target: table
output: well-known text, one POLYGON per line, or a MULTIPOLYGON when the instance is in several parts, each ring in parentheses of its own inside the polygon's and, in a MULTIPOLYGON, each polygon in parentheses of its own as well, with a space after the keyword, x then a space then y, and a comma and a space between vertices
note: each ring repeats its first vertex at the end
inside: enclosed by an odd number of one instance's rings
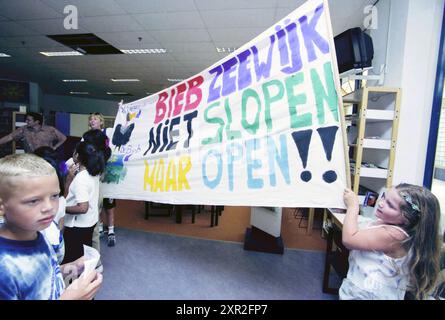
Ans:
MULTIPOLYGON (((308 215, 308 221, 306 233, 308 234, 312 234, 313 228, 314 218, 315 212, 315 208, 309 208, 308 215)), ((325 218, 325 216, 323 219, 324 222, 325 218)))
POLYGON ((315 212, 315 208, 309 208, 308 218, 307 233, 310 234, 312 233, 314 217, 315 212))
POLYGON ((342 279, 346 277, 348 269, 348 263, 349 251, 342 243, 342 227, 345 216, 344 209, 325 209, 325 216, 328 215, 331 222, 330 227, 324 226, 327 237, 327 242, 323 280, 323 293, 338 294, 338 288, 334 288, 329 285, 331 266, 335 270, 338 276, 342 279))
MULTIPOLYGON (((323 292, 334 294, 338 294, 338 288, 333 288, 329 286, 329 281, 331 268, 332 266, 340 278, 345 278, 348 270, 348 264, 349 250, 342 244, 342 230, 346 209, 339 209, 329 208, 325 210, 325 218, 328 218, 331 222, 330 227, 324 226, 327 230, 323 230, 327 233, 327 244, 325 260, 325 266, 323 280, 323 292)), ((366 207, 362 206, 360 209, 360 214, 358 217, 359 221, 362 217, 373 218, 375 207, 366 207)))

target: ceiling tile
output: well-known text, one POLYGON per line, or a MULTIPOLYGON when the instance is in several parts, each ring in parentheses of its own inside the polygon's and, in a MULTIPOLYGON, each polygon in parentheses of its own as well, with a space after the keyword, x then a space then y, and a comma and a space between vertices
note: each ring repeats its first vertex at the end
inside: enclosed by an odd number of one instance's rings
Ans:
POLYGON ((172 53, 178 53, 180 54, 186 52, 207 52, 211 53, 216 52, 216 49, 212 42, 208 41, 209 42, 182 42, 176 41, 178 42, 168 42, 164 43, 165 47, 172 51, 172 53))
POLYGON ((166 66, 170 65, 172 60, 173 62, 175 59, 170 52, 165 54, 142 54, 130 55, 135 61, 139 61, 145 64, 147 63, 150 64, 162 65, 163 62, 165 66, 166 66))
POLYGON ((0 48, 21 48, 25 49, 30 48, 59 48, 57 49, 63 48, 67 48, 62 45, 49 38, 42 36, 20 36, 16 37, 0 37, 0 48))
POLYGON ((25 27, 38 33, 41 35, 69 34, 88 33, 90 32, 86 29, 82 28, 80 22, 78 25, 79 29, 66 29, 64 26, 64 21, 62 17, 57 19, 39 20, 33 20, 21 21, 21 24, 25 27))
POLYGON ((214 57, 212 58, 201 59, 199 60, 188 58, 183 60, 179 60, 177 61, 178 65, 186 69, 196 68, 199 69, 199 73, 200 72, 206 69, 207 69, 221 60, 221 57, 214 57))
POLYGON ((176 30, 156 30, 150 31, 154 38, 158 40, 160 43, 175 42, 183 42, 186 38, 188 42, 209 42, 213 39, 211 39, 207 30, 203 29, 183 29, 179 32, 176 30))
POLYGON ((218 28, 238 28, 259 27, 268 28, 275 22, 273 21, 274 15, 274 10, 266 9, 241 9, 237 10, 222 10, 204 11, 200 13, 207 27, 218 28))
POLYGON ((134 14, 147 13, 167 12, 176 11, 195 11, 194 0, 150 0, 149 3, 145 0, 114 0, 118 5, 128 13, 134 14))
POLYGON ((226 0, 222 1, 216 0, 195 0, 195 4, 198 10, 202 11, 211 10, 223 10, 230 9, 234 10, 238 9, 242 9, 269 8, 275 8, 277 0, 254 0, 256 1, 248 0, 226 0))
POLYGON ((161 70, 165 68, 174 68, 179 66, 179 65, 175 59, 175 58, 170 55, 169 55, 167 59, 161 60, 157 59, 153 59, 150 57, 143 57, 146 55, 141 55, 136 59, 140 64, 141 68, 154 68, 158 70, 161 70))
POLYGON ((275 23, 281 20, 287 16, 288 15, 295 10, 294 8, 286 7, 279 7, 281 8, 277 8, 275 12, 274 19, 275 23))
POLYGON ((253 39, 264 31, 266 29, 259 27, 255 28, 228 28, 220 29, 222 28, 217 29, 209 28, 208 30, 212 39, 215 43, 218 42, 234 42, 238 43, 243 44, 253 39))
POLYGON ((221 57, 219 53, 215 50, 211 52, 173 52, 172 55, 175 58, 179 61, 184 60, 197 60, 204 61, 208 62, 209 66, 215 62, 217 62, 221 57))
POLYGON ((40 0, 58 12, 60 12, 65 16, 68 14, 63 14, 64 8, 68 5, 72 5, 76 7, 78 12, 79 17, 101 16, 106 15, 121 15, 127 13, 121 7, 112 0, 96 0, 92 1, 78 0, 40 0))
POLYGON ((8 22, 0 22, 0 37, 6 36, 8 37, 12 36, 31 35, 37 35, 38 33, 32 30, 27 28, 16 22, 10 21, 8 22))
MULTIPOLYGON (((290 10, 295 9, 302 5, 302 4, 306 2, 306 0, 276 0, 276 3, 277 7, 286 7, 292 9, 290 10)), ((338 0, 334 0, 336 1, 338 0)))
POLYGON ((62 14, 57 12, 52 8, 43 3, 39 0, 15 0, 13 1, 1 1, 1 15, 8 18, 12 20, 42 19, 46 19, 62 17, 62 14), (20 10, 16 9, 20 7, 20 10))
POLYGON ((145 48, 155 48, 159 47, 158 41, 149 33, 145 31, 131 31, 127 32, 99 32, 95 33, 98 37, 120 49, 131 49, 136 48, 140 49, 145 48))
POLYGON ((145 14, 134 14, 133 17, 147 30, 161 30, 184 29, 197 29, 204 28, 204 24, 198 12, 190 12, 180 11, 182 12, 167 13, 145 14))
POLYGON ((79 18, 79 26, 83 27, 89 30, 93 33, 100 32, 116 32, 135 31, 144 30, 131 16, 127 15, 115 15, 113 16, 84 17, 79 18))

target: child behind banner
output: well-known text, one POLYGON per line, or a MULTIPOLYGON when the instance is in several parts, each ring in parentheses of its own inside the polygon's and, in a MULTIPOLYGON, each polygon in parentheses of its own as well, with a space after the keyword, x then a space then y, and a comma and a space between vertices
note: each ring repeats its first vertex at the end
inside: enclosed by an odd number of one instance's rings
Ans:
POLYGON ((83 245, 92 246, 92 239, 94 227, 98 221, 99 180, 105 166, 105 157, 103 151, 93 144, 83 141, 78 144, 74 153, 73 158, 75 165, 71 166, 67 180, 67 185, 68 193, 66 199, 67 201, 64 236, 65 240, 65 263, 74 261, 83 255, 83 245))

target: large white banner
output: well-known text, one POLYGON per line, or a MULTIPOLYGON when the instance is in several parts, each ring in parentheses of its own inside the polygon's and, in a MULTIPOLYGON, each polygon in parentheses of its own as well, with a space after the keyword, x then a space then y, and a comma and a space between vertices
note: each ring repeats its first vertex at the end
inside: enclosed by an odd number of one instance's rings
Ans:
POLYGON ((113 154, 107 167, 103 194, 109 198, 143 200, 165 203, 289 207, 344 207, 342 196, 346 183, 345 155, 343 143, 344 136, 341 121, 339 87, 332 34, 327 1, 309 1, 245 45, 199 74, 156 94, 133 102, 120 105, 111 137, 113 154))

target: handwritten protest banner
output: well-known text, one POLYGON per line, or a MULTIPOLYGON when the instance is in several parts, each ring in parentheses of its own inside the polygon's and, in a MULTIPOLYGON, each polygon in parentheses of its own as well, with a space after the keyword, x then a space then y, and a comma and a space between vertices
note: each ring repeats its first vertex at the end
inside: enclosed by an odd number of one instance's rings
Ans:
POLYGON ((111 198, 154 201, 163 203, 295 207, 344 207, 342 193, 347 184, 341 106, 333 40, 327 2, 323 1, 309 1, 251 41, 202 72, 176 85, 143 99, 120 105, 111 137, 113 155, 108 163, 106 176, 103 185, 104 195, 111 198))

